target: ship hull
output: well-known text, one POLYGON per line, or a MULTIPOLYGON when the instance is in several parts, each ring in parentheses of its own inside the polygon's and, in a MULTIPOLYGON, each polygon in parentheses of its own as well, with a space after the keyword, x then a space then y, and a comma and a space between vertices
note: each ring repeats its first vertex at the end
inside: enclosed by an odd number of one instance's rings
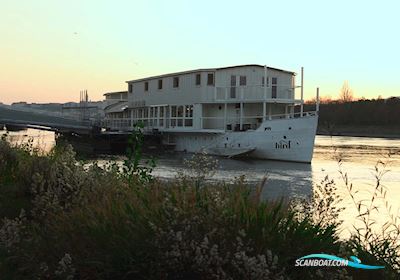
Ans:
POLYGON ((210 154, 223 156, 233 154, 237 151, 241 150, 245 151, 246 156, 253 158, 276 160, 300 162, 311 163, 318 120, 318 115, 316 115, 299 118, 288 118, 264 121, 257 130, 251 130, 236 132, 208 133, 200 132, 177 132, 172 134, 175 144, 175 150, 195 153, 204 152, 210 154))

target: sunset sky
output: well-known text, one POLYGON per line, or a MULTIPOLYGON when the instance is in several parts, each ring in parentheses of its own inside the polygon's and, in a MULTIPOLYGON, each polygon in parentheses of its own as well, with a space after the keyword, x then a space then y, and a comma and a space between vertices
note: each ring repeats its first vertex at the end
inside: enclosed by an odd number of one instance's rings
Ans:
POLYGON ((314 95, 316 85, 321 87, 321 95, 336 97, 344 81, 348 81, 356 96, 365 98, 400 96, 400 1, 359 1, 355 0, 317 1, 233 1, 204 0, 200 1, 179 0, 161 1, 142 0, 128 1, 75 0, 65 1, 48 0, 14 1, 0 0, 0 101, 7 104, 18 101, 37 102, 56 102, 79 101, 79 90, 87 89, 91 100, 100 100, 105 92, 128 89, 124 81, 154 75, 185 70, 255 63, 299 72, 301 66, 305 66, 306 98, 314 95))

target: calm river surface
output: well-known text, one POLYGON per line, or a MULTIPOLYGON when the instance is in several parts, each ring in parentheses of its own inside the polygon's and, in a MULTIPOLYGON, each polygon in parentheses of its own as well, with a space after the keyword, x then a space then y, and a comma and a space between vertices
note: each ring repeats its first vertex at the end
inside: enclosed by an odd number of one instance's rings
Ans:
MULTIPOLYGON (((264 198, 294 197, 311 195, 315 185, 327 176, 335 181, 339 194, 343 200, 340 204, 346 208, 341 215, 344 221, 344 227, 345 231, 355 224, 354 220, 357 215, 356 209, 349 195, 343 180, 339 172, 338 158, 341 158, 342 164, 341 169, 348 174, 349 181, 353 182, 354 190, 360 191, 355 198, 369 200, 376 184, 375 173, 375 165, 380 160, 387 163, 386 168, 387 172, 383 175, 381 183, 385 186, 387 192, 386 199, 392 207, 392 213, 397 216, 400 205, 400 139, 367 138, 334 136, 317 136, 312 163, 308 164, 261 160, 238 160, 218 158, 219 167, 213 178, 214 180, 231 181, 236 177, 244 174, 248 182, 259 183, 265 175, 268 179, 262 194, 264 198)), ((173 178, 180 172, 189 172, 183 163, 184 158, 191 158, 191 154, 176 153, 174 154, 162 154, 157 157, 157 166, 154 171, 155 176, 166 179, 173 178)), ((54 144, 54 133, 30 130, 19 132, 10 132, 11 141, 21 142, 24 135, 34 138, 34 143, 49 150, 54 144)), ((376 218, 379 224, 383 224, 387 216, 387 209, 379 201, 380 213, 376 218)), ((115 160, 122 160, 121 156, 115 160)))

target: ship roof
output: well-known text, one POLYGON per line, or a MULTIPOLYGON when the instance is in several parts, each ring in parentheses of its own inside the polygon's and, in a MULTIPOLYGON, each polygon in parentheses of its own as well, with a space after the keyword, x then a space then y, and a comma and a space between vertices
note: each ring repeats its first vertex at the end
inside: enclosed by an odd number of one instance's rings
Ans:
POLYGON ((104 108, 104 109, 106 112, 107 113, 117 113, 122 112, 126 109, 128 108, 128 102, 126 101, 123 101, 112 104, 104 108))
MULTIPOLYGON (((199 69, 184 71, 165 74, 153 76, 142 78, 131 80, 126 81, 127 83, 144 81, 153 79, 157 79, 167 77, 181 75, 199 72, 206 72, 222 70, 234 68, 247 67, 260 67, 264 68, 265 66, 266 65, 252 64, 247 64, 243 65, 240 65, 223 67, 215 68, 209 68, 199 69)), ((281 69, 267 66, 267 69, 272 70, 284 72, 289 74, 296 75, 296 73, 294 72, 281 69)))
POLYGON ((103 96, 114 95, 115 94, 119 94, 128 93, 128 91, 117 91, 115 92, 108 92, 103 94, 103 96))

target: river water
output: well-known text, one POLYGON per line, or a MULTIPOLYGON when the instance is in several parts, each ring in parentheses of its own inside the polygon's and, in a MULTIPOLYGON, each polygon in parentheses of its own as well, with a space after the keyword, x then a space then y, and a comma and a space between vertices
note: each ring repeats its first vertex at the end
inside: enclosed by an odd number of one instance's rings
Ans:
MULTIPOLYGON (((387 219, 388 209, 391 205, 391 213, 397 216, 400 205, 400 139, 393 139, 337 136, 317 136, 316 139, 313 159, 311 164, 249 159, 242 160, 218 158, 218 168, 212 179, 229 182, 241 175, 245 175, 246 180, 251 183, 259 184, 266 175, 267 180, 262 193, 262 198, 302 197, 311 195, 315 189, 315 185, 319 183, 327 176, 335 182, 338 193, 342 199, 339 206, 345 208, 340 217, 344 220, 343 226, 345 235, 356 224, 355 219, 357 215, 356 206, 351 199, 347 188, 340 171, 345 174, 353 185, 353 191, 358 191, 355 199, 369 201, 376 186, 376 173, 375 166, 380 161, 384 162, 385 166, 379 165, 380 170, 386 169, 381 179, 381 183, 387 192, 384 200, 376 200, 380 212, 375 217, 378 225, 382 225, 387 219)), ((188 159, 193 155, 181 153, 173 154, 161 154, 157 156, 157 166, 154 171, 155 176, 165 179, 174 178, 178 172, 189 172, 183 160, 188 159)), ((48 151, 55 143, 53 133, 28 129, 21 132, 10 132, 9 138, 14 142, 26 141, 26 136, 32 137, 33 143, 48 151)), ((122 160, 122 156, 115 159, 122 160)), ((100 161, 106 160, 102 157, 100 161)))

